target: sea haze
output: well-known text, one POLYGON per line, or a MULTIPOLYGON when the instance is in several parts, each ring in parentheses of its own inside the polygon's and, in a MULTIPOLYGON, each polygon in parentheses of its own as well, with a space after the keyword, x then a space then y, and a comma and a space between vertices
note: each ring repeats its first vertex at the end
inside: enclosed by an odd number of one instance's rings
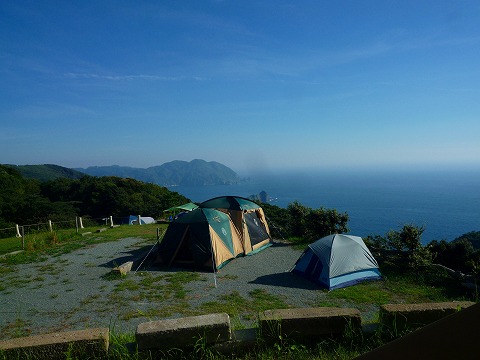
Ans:
POLYGON ((349 223, 350 233, 358 236, 377 235, 384 235, 390 230, 398 230, 405 224, 413 224, 426 227, 422 239, 424 244, 434 240, 445 240, 450 241, 469 231, 480 231, 480 171, 476 170, 384 171, 352 171, 337 171, 272 174, 253 177, 247 183, 236 185, 228 185, 189 187, 179 186, 169 188, 184 195, 195 202, 201 202, 216 196, 233 195, 247 197, 252 194, 257 194, 264 189, 271 198, 272 204, 284 207, 296 200, 306 206, 313 208, 334 208, 341 212, 347 212, 350 218, 349 223))

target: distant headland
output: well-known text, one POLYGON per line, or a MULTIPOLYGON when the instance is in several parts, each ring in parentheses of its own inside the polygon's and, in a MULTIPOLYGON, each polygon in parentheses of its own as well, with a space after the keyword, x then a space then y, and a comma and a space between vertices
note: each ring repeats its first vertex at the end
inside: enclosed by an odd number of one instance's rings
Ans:
POLYGON ((52 164, 32 165, 6 165, 16 168, 24 177, 36 179, 42 181, 46 181, 58 178, 64 178, 77 179, 85 175, 96 176, 100 177, 105 176, 115 176, 123 178, 132 178, 143 182, 156 184, 163 186, 193 186, 216 185, 229 185, 238 184, 244 182, 237 173, 230 168, 218 162, 212 161, 208 162, 200 159, 195 159, 189 162, 177 160, 165 163, 161 165, 145 168, 139 168, 115 165, 109 166, 93 166, 85 168, 76 168, 72 169, 52 164))

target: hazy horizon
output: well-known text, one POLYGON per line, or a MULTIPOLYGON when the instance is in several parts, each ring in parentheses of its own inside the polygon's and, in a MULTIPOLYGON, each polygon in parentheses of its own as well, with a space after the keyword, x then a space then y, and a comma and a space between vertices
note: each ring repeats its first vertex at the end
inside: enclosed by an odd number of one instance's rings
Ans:
POLYGON ((101 1, 63 2, 26 1, 1 2, 0 8, 0 163, 25 164, 51 163, 70 168, 112 165, 146 168, 174 160, 189 161, 196 158, 220 162, 240 173, 249 173, 261 169, 349 168, 416 167, 480 167, 480 3, 472 0, 457 2, 442 0, 431 2, 396 0, 386 2, 328 1, 220 1, 216 0, 171 2, 145 1, 138 3, 101 1))
MULTIPOLYGON (((427 177, 434 175, 458 174, 460 176, 465 176, 472 175, 476 176, 480 175, 480 167, 475 164, 452 164, 439 166, 430 164, 413 165, 408 164, 393 166, 331 166, 327 167, 316 166, 293 168, 260 168, 245 170, 239 170, 215 160, 198 159, 210 162, 217 162, 228 167, 243 179, 248 178, 255 178, 264 180, 270 176, 279 177, 311 176, 314 177, 320 175, 331 176, 335 176, 343 174, 353 174, 358 176, 369 175, 367 176, 384 175, 423 175, 427 177)), ((121 165, 120 164, 100 165, 94 165, 90 167, 106 167, 113 166, 126 167, 134 169, 146 169, 150 167, 160 166, 164 163, 146 167, 121 165)), ((91 166, 79 167, 70 167, 59 164, 55 164, 51 162, 41 164, 8 164, 17 166, 28 165, 43 165, 48 164, 61 166, 72 169, 86 169, 91 166)), ((178 160, 188 162, 188 160, 178 160)), ((177 161, 177 159, 170 161, 177 161)))

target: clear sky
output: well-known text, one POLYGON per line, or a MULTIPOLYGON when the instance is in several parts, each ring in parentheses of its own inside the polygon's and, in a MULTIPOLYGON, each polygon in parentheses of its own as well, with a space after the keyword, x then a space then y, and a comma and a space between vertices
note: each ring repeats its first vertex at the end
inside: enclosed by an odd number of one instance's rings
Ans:
POLYGON ((147 167, 174 160, 201 159, 220 162, 241 173, 261 166, 270 169, 315 167, 446 166, 463 165, 480 167, 480 1, 443 0, 313 1, 232 1, 195 0, 189 1, 28 1, 0 1, 0 162, 20 165, 51 163, 68 167, 112 165, 147 167))

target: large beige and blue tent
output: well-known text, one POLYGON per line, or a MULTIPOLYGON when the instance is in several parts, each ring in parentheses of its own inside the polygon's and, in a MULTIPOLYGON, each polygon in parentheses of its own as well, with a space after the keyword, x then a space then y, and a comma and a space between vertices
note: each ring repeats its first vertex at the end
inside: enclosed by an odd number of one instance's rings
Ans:
POLYGON ((262 208, 257 204, 245 198, 234 196, 221 196, 203 202, 199 204, 199 208, 212 208, 224 212, 230 216, 235 226, 238 230, 242 238, 243 247, 243 251, 245 255, 253 254, 267 247, 272 245, 272 240, 270 234, 269 227, 262 208))
POLYGON ((322 238, 309 245, 297 261, 292 271, 293 272, 309 279, 330 290, 344 287, 356 284, 363 281, 380 279, 381 277, 377 262, 363 241, 361 237, 349 235, 337 234, 333 234, 322 238))
POLYGON ((208 267, 216 270, 221 268, 232 259, 244 253, 241 236, 233 224, 229 215, 215 209, 203 208, 197 208, 176 219, 170 223, 164 236, 157 249, 157 257, 156 261, 167 265, 186 266, 192 266, 197 268, 208 267))

